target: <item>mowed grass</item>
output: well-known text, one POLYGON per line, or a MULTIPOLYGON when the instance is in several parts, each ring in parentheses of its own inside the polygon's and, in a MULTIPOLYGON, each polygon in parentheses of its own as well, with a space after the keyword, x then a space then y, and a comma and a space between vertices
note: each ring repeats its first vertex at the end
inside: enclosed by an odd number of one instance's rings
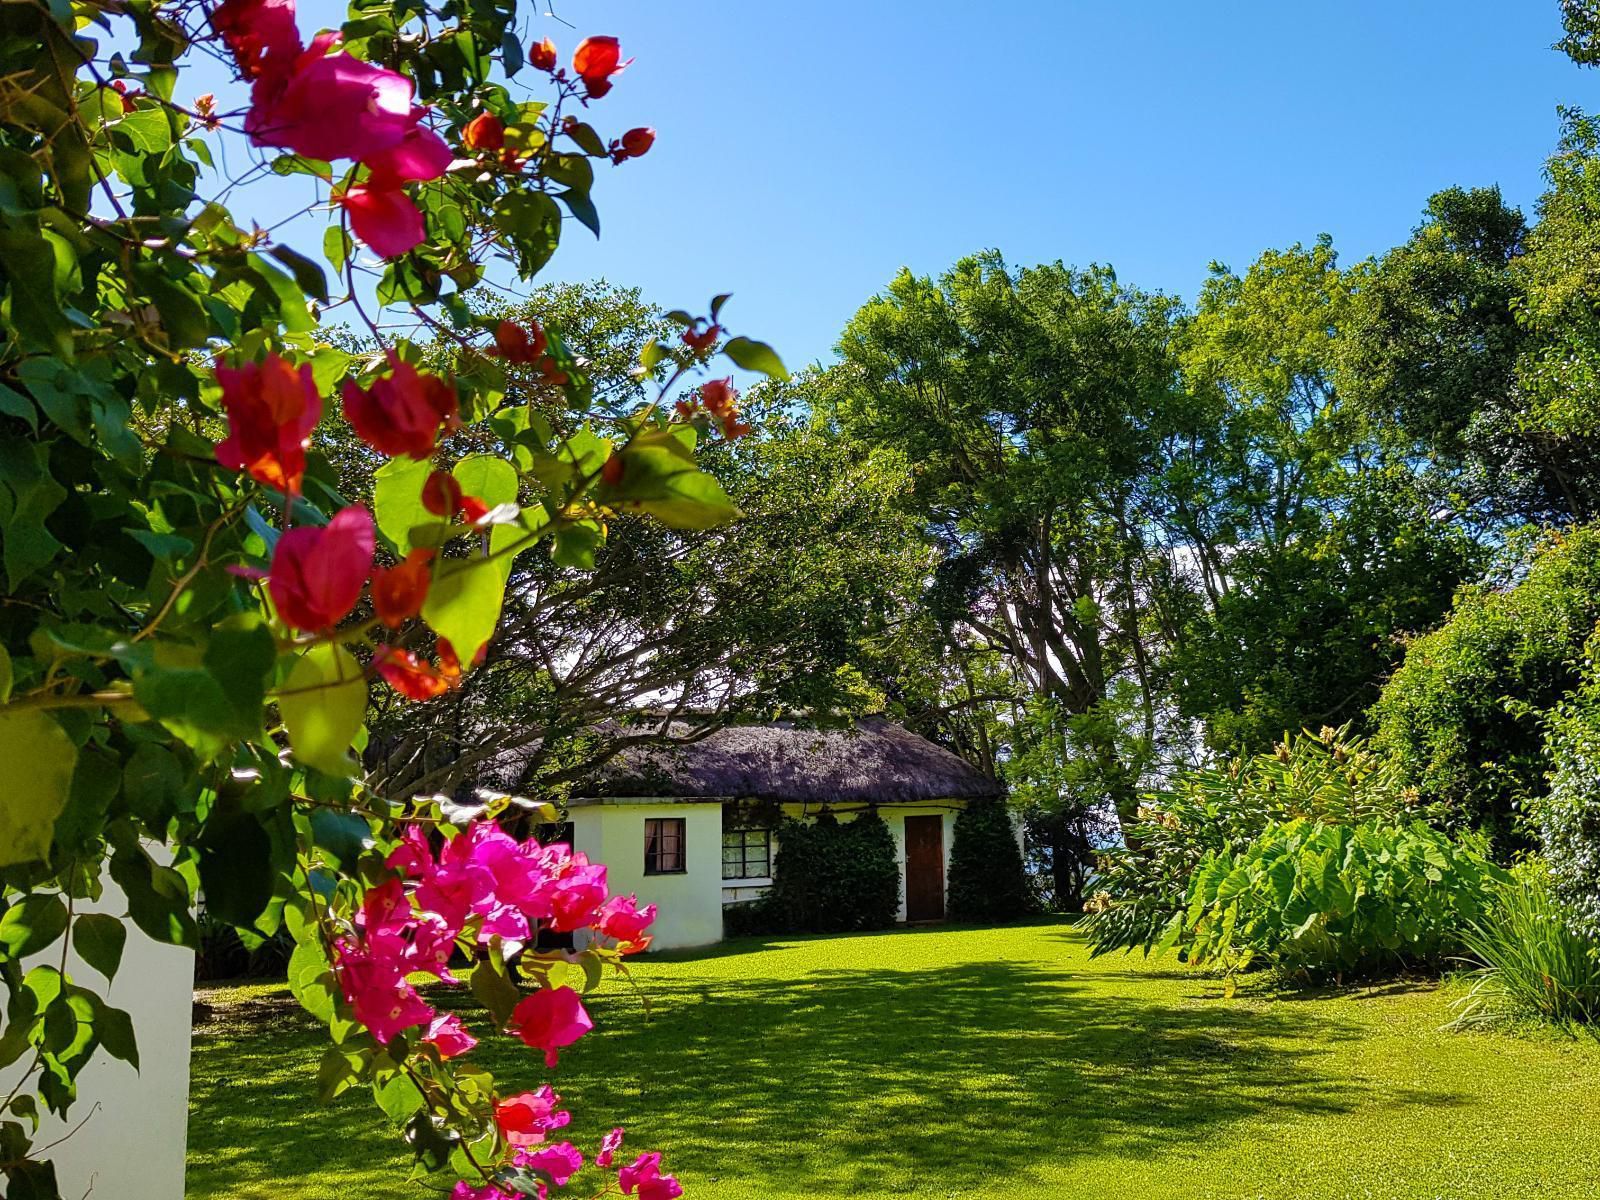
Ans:
MULTIPOLYGON (((564 1056, 556 1083, 575 1115, 570 1133, 586 1154, 613 1123, 627 1126, 631 1149, 662 1148, 691 1199, 955 1196, 1174 1198, 1592 1198, 1600 1181, 1600 1051, 1591 1041, 1441 1031, 1451 1014, 1448 994, 1427 983, 1309 994, 1258 991, 1223 1000, 1219 986, 1164 960, 1091 958, 1069 924, 1041 923, 996 930, 926 929, 865 936, 731 943, 708 953, 649 957, 635 971, 653 1015, 626 986, 610 983, 590 1003, 598 1028, 564 1056)), ((191 1200, 410 1198, 428 1193, 406 1179, 405 1156, 365 1092, 319 1107, 311 1092, 323 1035, 276 987, 208 991, 216 1016, 195 1031, 188 1190, 191 1200)), ((541 1081, 534 1055, 505 1038, 487 1039, 479 1051, 509 1090, 541 1081)))

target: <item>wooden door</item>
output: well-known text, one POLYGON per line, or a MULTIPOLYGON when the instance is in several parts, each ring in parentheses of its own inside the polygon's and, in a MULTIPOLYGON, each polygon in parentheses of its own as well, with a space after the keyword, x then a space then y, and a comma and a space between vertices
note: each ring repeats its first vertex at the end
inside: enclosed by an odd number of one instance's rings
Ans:
POLYGON ((944 918, 944 868, 942 836, 943 818, 938 815, 905 817, 905 868, 906 910, 908 922, 937 921, 944 918))

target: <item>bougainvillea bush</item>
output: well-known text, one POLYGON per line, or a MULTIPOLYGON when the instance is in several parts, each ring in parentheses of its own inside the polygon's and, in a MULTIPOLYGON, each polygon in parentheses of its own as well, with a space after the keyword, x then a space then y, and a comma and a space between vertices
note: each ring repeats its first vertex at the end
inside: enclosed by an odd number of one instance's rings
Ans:
POLYGON ((544 1074, 590 1025, 581 994, 647 943, 653 910, 607 892, 604 867, 565 846, 511 838, 500 818, 553 816, 536 799, 384 795, 362 781, 368 689, 386 688, 421 705, 451 691, 491 651, 511 561, 528 552, 583 568, 621 513, 694 530, 737 516, 722 489, 694 463, 697 439, 743 435, 735 389, 709 369, 716 358, 781 377, 771 349, 725 331, 720 296, 703 316, 674 312, 681 335, 648 345, 639 367, 658 387, 654 404, 610 411, 554 327, 480 319, 471 291, 537 275, 573 222, 598 233, 594 168, 620 168, 652 149, 653 130, 605 131, 603 99, 629 66, 618 38, 593 35, 561 51, 507 1, 357 0, 339 30, 307 30, 289 0, 18 0, 0 27, 0 553, 5 589, 0 609, 0 976, 7 992, 0 1061, 23 1079, 0 1103, 0 1164, 9 1197, 57 1197, 56 1173, 36 1143, 41 1107, 66 1117, 80 1069, 99 1049, 137 1064, 137 1029, 96 990, 117 971, 127 932, 121 919, 89 909, 113 879, 143 936, 193 946, 196 901, 250 944, 292 936, 291 989, 332 1038, 315 1084, 324 1096, 368 1086, 435 1189, 478 1200, 571 1187, 661 1200, 681 1193, 656 1153, 622 1155, 620 1130, 584 1151, 556 1137, 568 1119, 544 1074), (346 501, 318 440, 343 421, 364 443, 375 467, 371 508, 346 501), (414 989, 418 971, 471 989, 490 1016, 474 1030, 414 989), (471 1055, 485 1037, 517 1037, 530 1048, 524 1073, 496 1081, 471 1055), (304 212, 263 211, 256 182, 298 175, 318 196, 304 212), (201 55, 226 63, 234 82, 204 95, 184 85, 201 55), (323 336, 324 321, 352 326, 357 338, 323 336), (94 974, 67 974, 69 945, 94 974))

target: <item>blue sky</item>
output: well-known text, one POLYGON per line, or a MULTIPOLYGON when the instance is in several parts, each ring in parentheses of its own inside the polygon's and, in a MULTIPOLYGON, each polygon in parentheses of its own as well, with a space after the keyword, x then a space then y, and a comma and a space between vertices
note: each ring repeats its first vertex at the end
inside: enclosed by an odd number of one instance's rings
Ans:
MULTIPOLYGON (((592 114, 603 133, 652 124, 659 138, 648 157, 599 172, 600 242, 571 223, 547 277, 631 283, 664 305, 701 308, 715 291, 736 294, 726 313, 737 330, 772 341, 792 367, 827 357, 842 324, 903 265, 934 274, 966 252, 997 246, 1013 261, 1110 262, 1124 281, 1192 299, 1213 258, 1242 268, 1261 250, 1330 233, 1346 262, 1379 252, 1407 236, 1430 192, 1445 186, 1499 184, 1510 201, 1531 210, 1557 130, 1557 104, 1600 105, 1600 75, 1580 70, 1548 47, 1560 34, 1557 0, 1343 0, 1339 3, 1020 0, 982 4, 949 0, 757 0, 689 5, 651 0, 555 0, 560 18, 531 21, 567 54, 584 33, 616 33, 636 61, 592 114)), ((336 8, 307 0, 301 25, 334 24, 336 8)))

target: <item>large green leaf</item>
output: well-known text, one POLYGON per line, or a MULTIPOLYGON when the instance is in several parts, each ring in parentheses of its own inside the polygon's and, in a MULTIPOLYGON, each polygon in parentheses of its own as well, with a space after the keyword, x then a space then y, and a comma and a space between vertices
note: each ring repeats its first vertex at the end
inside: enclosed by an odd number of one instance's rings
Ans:
POLYGON ((409 532, 414 526, 442 520, 425 508, 421 499, 423 487, 433 469, 432 463, 403 457, 393 459, 375 472, 374 513, 377 529, 393 547, 402 553, 411 548, 409 532))
POLYGON ((126 925, 116 917, 101 913, 91 913, 75 917, 72 927, 73 948, 84 962, 110 980, 114 977, 120 964, 126 940, 126 925))
POLYGON ((277 700, 296 760, 333 776, 350 776, 358 767, 349 751, 361 727, 369 693, 359 663, 349 651, 337 644, 325 643, 314 646, 297 660, 277 700))
POLYGON ((462 662, 470 662, 479 650, 492 636, 498 623, 508 575, 510 554, 497 559, 475 557, 465 560, 452 560, 445 564, 433 581, 422 610, 422 617, 439 636, 448 639, 462 662))
POLYGON ((46 713, 29 709, 0 709, 0 762, 7 764, 5 786, 0 789, 0 867, 48 858, 55 822, 67 802, 78 751, 64 729, 46 713))
POLYGON ((0 950, 7 959, 17 960, 46 948, 60 937, 67 928, 69 915, 65 904, 59 895, 52 893, 40 893, 27 896, 0 915, 0 950))
POLYGON ((777 353, 767 344, 745 337, 734 337, 722 347, 724 353, 741 368, 762 373, 776 380, 788 380, 789 374, 777 353))
POLYGON ((498 456, 486 454, 467 456, 459 461, 452 470, 452 474, 460 485, 464 494, 477 497, 490 507, 517 502, 518 495, 518 474, 510 462, 498 456))

